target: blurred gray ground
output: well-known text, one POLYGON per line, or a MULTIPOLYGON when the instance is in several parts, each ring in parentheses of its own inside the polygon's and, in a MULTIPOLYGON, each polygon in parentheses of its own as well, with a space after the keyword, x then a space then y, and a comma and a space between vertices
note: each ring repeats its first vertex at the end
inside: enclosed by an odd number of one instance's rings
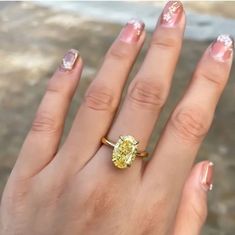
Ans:
MULTIPOLYGON (((0 195, 3 189, 10 172, 14 164, 23 141, 29 128, 35 112, 45 89, 46 83, 58 65, 65 51, 70 48, 75 48, 79 49, 86 65, 80 85, 73 102, 66 124, 65 135, 68 131, 78 106, 86 88, 94 76, 101 63, 105 52, 122 26, 110 23, 100 23, 84 21, 76 14, 56 11, 37 6, 33 3, 26 3, 22 2, 8 3, 0 2, 0 9, 0 115, 0 195)), ((198 160, 209 159, 215 163, 216 169, 214 189, 209 198, 209 215, 206 226, 203 232, 204 235, 235 235, 235 229, 235 137, 234 133, 235 127, 235 72, 233 67, 230 81, 217 109, 214 122, 210 132, 199 153, 198 160)), ((185 40, 181 56, 174 79, 173 88, 167 105, 163 113, 159 124, 153 135, 153 139, 149 147, 150 152, 170 111, 180 97, 189 80, 197 61, 210 42, 201 42, 185 40)), ((213 8, 208 10, 216 13, 231 16, 235 8, 235 3, 224 3, 222 12, 213 8)), ((130 78, 132 78, 145 54, 149 37, 148 33, 148 39, 130 78)), ((192 3, 189 7, 195 7, 192 3)), ((199 4, 195 8, 201 8, 199 4)))

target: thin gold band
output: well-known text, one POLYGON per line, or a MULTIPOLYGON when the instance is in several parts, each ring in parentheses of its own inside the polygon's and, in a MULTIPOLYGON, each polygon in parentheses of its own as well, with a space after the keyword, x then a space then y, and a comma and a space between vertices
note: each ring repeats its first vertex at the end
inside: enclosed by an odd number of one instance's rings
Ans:
MULTIPOLYGON (((104 137, 102 137, 101 142, 106 145, 114 148, 115 147, 115 143, 114 143, 110 141, 104 137)), ((140 152, 137 152, 137 155, 135 156, 142 157, 143 158, 148 157, 148 152, 144 151, 140 152)))

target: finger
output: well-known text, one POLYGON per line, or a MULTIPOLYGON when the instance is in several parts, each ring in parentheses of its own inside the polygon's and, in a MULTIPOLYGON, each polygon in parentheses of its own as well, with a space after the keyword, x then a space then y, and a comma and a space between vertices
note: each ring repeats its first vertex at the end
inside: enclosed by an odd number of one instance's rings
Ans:
POLYGON ((212 162, 205 161, 199 163, 194 166, 184 186, 182 195, 177 214, 175 224, 172 235, 200 235, 201 228, 203 226, 207 216, 207 194, 209 190, 212 190, 213 166, 212 162))
POLYGON ((97 150, 100 145, 101 137, 106 133, 109 128, 119 102, 123 87, 138 53, 144 41, 145 35, 143 22, 135 20, 131 20, 126 25, 121 32, 119 36, 113 44, 106 55, 105 59, 102 66, 95 79, 87 90, 84 100, 77 114, 71 130, 67 139, 59 154, 56 162, 61 166, 62 165, 72 173, 74 168, 75 171, 83 166, 93 155, 97 150))
POLYGON ((178 105, 171 116, 161 137, 158 144, 153 157, 148 164, 146 169, 144 178, 152 188, 157 188, 152 185, 157 185, 162 184, 167 191, 181 192, 180 190, 183 185, 186 175, 191 167, 201 143, 205 136, 212 122, 214 112, 220 96, 226 84, 228 79, 232 61, 233 49, 233 41, 228 35, 220 35, 205 52, 195 71, 192 81, 183 98, 178 105), (174 181, 174 184, 169 187, 165 187, 166 183, 174 181))
POLYGON ((60 66, 49 81, 48 83, 47 90, 42 100, 33 122, 32 127, 28 134, 24 143, 15 168, 19 175, 23 177, 29 177, 35 174, 51 161, 57 151, 64 125, 65 118, 71 101, 79 81, 82 70, 82 61, 77 51, 71 48, 65 55, 60 66))
MULTIPOLYGON (((138 147, 140 151, 144 150, 147 144, 155 123, 166 100, 169 91, 172 78, 179 55, 181 47, 185 23, 185 18, 182 4, 178 1, 169 1, 166 5, 158 23, 145 59, 140 69, 135 78, 130 85, 122 108, 108 135, 108 139, 114 142, 118 140, 119 136, 128 134, 134 136, 139 142, 138 147), (166 20, 166 16, 171 13, 171 19, 166 20)), ((106 161, 110 161, 110 159, 103 159, 106 161)))

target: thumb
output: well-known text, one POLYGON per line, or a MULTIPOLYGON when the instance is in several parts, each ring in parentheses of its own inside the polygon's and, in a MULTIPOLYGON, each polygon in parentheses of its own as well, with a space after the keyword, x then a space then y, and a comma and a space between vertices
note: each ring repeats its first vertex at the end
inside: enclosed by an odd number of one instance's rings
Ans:
POLYGON ((192 170, 185 184, 182 195, 177 214, 175 226, 173 231, 173 235, 199 235, 202 227, 205 222, 207 215, 207 195, 209 190, 212 190, 212 184, 213 172, 214 166, 212 162, 207 161, 203 161, 195 165, 192 170))

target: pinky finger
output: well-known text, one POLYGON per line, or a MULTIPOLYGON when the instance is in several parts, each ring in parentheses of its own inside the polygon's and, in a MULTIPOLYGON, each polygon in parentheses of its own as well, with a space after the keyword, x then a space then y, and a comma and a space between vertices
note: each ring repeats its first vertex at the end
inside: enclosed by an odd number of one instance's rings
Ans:
POLYGON ((185 184, 181 200, 176 218, 176 221, 172 235, 199 235, 203 225, 204 225, 207 215, 207 195, 209 190, 212 190, 213 166, 213 163, 208 161, 204 161, 195 165, 192 170, 185 184))
POLYGON ((83 65, 82 60, 77 50, 71 48, 65 55, 60 66, 49 81, 46 92, 43 98, 36 114, 31 128, 24 143, 13 171, 17 176, 17 178, 23 179, 32 177, 45 167, 54 157, 58 149, 64 126, 65 119, 73 96, 76 90, 81 74, 83 65))

